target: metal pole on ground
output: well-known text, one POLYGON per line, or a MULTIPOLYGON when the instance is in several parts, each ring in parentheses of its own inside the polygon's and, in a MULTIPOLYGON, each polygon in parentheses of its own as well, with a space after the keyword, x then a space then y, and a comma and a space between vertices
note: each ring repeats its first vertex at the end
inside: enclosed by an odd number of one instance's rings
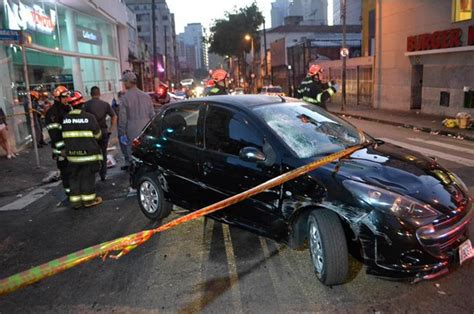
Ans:
POLYGON ((22 39, 21 46, 22 54, 23 68, 25 84, 27 100, 28 100, 28 108, 32 133, 33 143, 37 167, 40 167, 37 138, 36 132, 34 124, 34 118, 31 98, 30 91, 30 87, 28 74, 28 70, 26 53, 26 49, 23 40, 24 40, 23 33, 22 35, 22 39))

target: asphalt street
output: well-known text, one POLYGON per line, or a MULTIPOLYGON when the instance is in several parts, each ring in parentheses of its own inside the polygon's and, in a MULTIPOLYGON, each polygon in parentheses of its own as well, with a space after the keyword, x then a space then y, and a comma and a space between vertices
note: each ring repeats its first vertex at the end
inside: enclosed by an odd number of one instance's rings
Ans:
MULTIPOLYGON (((209 220, 200 219, 159 234, 145 244, 118 260, 95 260, 0 298, 0 313, 27 312, 153 312, 293 312, 431 312, 472 313, 474 306, 474 259, 444 277, 416 284, 382 279, 366 274, 364 266, 351 259, 351 280, 342 286, 326 287, 319 283, 314 275, 308 251, 294 251, 283 245, 248 232, 209 220)), ((159 223, 151 223, 140 212, 135 197, 127 197, 127 175, 114 168, 107 183, 98 183, 98 191, 106 201, 99 207, 78 211, 56 205, 63 195, 57 186, 42 188, 48 192, 32 195, 33 200, 21 209, 11 210, 12 206, 0 210, 0 279, 4 277, 92 245, 155 226, 159 223)), ((459 175, 474 195, 474 143, 361 120, 349 119, 353 123, 374 136, 437 158, 439 162, 459 175)), ((184 214, 183 210, 176 208, 165 222, 184 214)))

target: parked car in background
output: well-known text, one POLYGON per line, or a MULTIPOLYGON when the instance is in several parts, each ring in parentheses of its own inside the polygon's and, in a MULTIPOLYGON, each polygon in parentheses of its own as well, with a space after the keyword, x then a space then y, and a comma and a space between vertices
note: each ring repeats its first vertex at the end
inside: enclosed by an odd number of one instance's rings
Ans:
POLYGON ((260 94, 270 96, 285 96, 285 94, 280 86, 273 86, 269 85, 271 86, 266 86, 262 87, 260 94))
POLYGON ((231 95, 244 95, 245 93, 244 94, 244 89, 240 87, 236 87, 231 93, 231 95))
POLYGON ((468 227, 473 217, 472 203, 465 185, 454 173, 442 167, 433 159, 412 151, 372 138, 344 120, 316 106, 293 99, 273 96, 247 95, 243 96, 217 96, 191 100, 173 104, 160 111, 133 143, 133 164, 131 172, 131 185, 137 189, 138 203, 143 213, 150 219, 166 218, 174 204, 192 211, 245 191, 284 173, 341 150, 355 146, 361 147, 350 155, 272 189, 263 192, 223 210, 213 213, 209 217, 285 243, 295 249, 308 247, 317 278, 326 285, 343 284, 348 278, 349 252, 366 264, 368 273, 391 278, 433 279, 466 262, 472 255, 472 247, 468 235, 468 227))

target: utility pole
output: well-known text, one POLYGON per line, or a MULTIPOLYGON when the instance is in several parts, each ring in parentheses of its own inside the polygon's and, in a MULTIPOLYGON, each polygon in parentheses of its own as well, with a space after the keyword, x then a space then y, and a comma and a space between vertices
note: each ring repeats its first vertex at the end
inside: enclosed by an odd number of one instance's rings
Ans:
POLYGON ((344 111, 346 106, 346 71, 347 73, 346 64, 348 55, 347 51, 346 42, 346 0, 342 0, 341 14, 342 22, 342 47, 341 51, 342 61, 342 94, 341 111, 344 111))
POLYGON ((267 49, 267 45, 266 30, 266 26, 265 19, 263 19, 263 27, 264 45, 264 72, 265 70, 264 79, 264 85, 268 85, 268 68, 267 49))
POLYGON ((168 77, 168 54, 167 49, 168 51, 167 42, 167 27, 168 26, 164 25, 164 60, 165 76, 165 81, 166 83, 169 78, 168 77))
POLYGON ((152 6, 152 37, 153 45, 152 49, 153 57, 153 64, 154 68, 153 73, 154 74, 153 81, 153 89, 156 90, 158 84, 157 83, 158 74, 157 69, 157 50, 156 29, 156 13, 155 0, 151 0, 152 6))

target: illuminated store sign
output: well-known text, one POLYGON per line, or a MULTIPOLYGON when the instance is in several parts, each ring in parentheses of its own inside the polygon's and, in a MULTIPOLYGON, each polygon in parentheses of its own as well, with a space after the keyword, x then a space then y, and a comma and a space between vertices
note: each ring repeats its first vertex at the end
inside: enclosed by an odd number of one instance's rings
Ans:
POLYGON ((77 40, 81 42, 89 43, 90 44, 101 45, 102 43, 102 39, 101 35, 98 31, 81 27, 77 26, 76 27, 76 32, 77 40))
MULTIPOLYGON (((419 51, 428 50, 450 48, 458 47, 462 46, 463 32, 461 28, 456 28, 440 31, 436 31, 432 33, 421 34, 407 37, 407 52, 419 51)), ((470 26, 468 31, 467 38, 467 45, 474 45, 474 26, 470 26)))
POLYGON ((8 17, 8 28, 12 30, 27 30, 34 31, 46 34, 50 34, 54 33, 57 18, 55 10, 49 8, 49 16, 41 6, 35 5, 32 7, 26 5, 21 2, 15 3, 5 0, 5 10, 8 17))

